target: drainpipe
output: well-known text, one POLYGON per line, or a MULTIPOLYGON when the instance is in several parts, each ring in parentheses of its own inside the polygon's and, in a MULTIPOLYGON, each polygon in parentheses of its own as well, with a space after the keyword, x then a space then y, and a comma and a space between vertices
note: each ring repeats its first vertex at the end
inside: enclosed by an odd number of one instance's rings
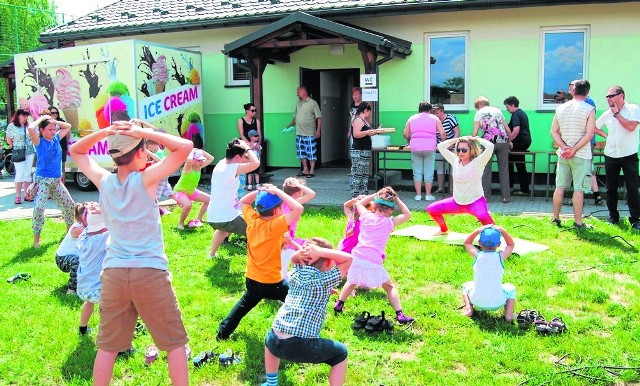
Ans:
MULTIPOLYGON (((391 51, 390 55, 380 60, 375 62, 375 73, 377 77, 377 81, 379 93, 380 96, 380 77, 379 66, 394 58, 395 56, 395 51, 391 51)), ((380 105, 378 100, 378 108, 374 109, 373 125, 371 126, 376 129, 379 125, 379 107, 380 105)))

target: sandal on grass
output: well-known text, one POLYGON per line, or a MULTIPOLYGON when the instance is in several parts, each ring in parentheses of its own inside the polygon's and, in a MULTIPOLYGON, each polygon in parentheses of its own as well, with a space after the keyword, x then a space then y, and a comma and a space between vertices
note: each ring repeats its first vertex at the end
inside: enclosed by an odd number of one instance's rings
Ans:
POLYGON ((371 317, 370 313, 367 311, 363 311, 359 316, 354 319, 354 323, 352 324, 352 328, 355 330, 360 330, 364 328, 371 317))
POLYGON ((157 347, 153 345, 148 345, 145 350, 145 365, 149 365, 155 361, 158 357, 159 352, 157 347))
POLYGON ((535 317, 534 324, 535 328, 537 332, 542 333, 544 333, 548 332, 548 323, 544 317, 545 316, 543 316, 539 314, 535 317))
POLYGON ((242 359, 234 353, 233 352, 232 350, 229 350, 224 353, 220 354, 218 358, 219 360, 220 365, 226 366, 231 365, 238 364, 242 363, 242 359))
POLYGON ((560 334, 567 331, 566 326, 562 319, 559 317, 554 317, 547 325, 547 332, 554 334, 560 334))
POLYGON ((7 279, 7 282, 10 283, 15 283, 21 281, 26 281, 30 279, 30 274, 28 273, 19 273, 7 279))
POLYGON ((519 327, 519 328, 524 329, 528 328, 534 323, 536 318, 539 314, 538 312, 534 310, 525 309, 521 311, 517 314, 516 320, 519 327))
POLYGON ((193 359, 193 363, 195 367, 200 367, 209 362, 214 358, 215 358, 217 354, 216 354, 212 351, 202 351, 193 359))

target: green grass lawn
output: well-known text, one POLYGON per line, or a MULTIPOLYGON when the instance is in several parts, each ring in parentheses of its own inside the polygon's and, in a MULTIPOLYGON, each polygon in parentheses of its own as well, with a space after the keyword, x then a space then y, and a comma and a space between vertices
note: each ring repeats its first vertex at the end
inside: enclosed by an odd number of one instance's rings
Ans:
MULTIPOLYGON (((593 219, 586 219, 595 229, 579 232, 549 225, 549 218, 495 216, 496 221, 516 237, 549 245, 548 251, 530 256, 513 256, 506 261, 505 280, 517 286, 516 311, 526 308, 539 310, 546 318, 563 317, 569 331, 565 335, 543 336, 504 322, 502 312, 477 313, 473 319, 460 315, 460 285, 472 277, 471 259, 462 247, 401 237, 390 237, 385 264, 398 287, 405 312, 417 319, 408 329, 397 325, 394 333, 375 336, 351 330, 352 319, 363 311, 394 313, 382 289, 357 294, 347 300, 344 314, 335 316, 331 310, 335 297, 330 302, 323 335, 344 342, 349 349, 347 385, 545 385, 638 384, 640 380, 640 269, 638 252, 626 242, 640 249, 640 237, 629 230, 628 223, 621 228, 593 219)), ((1 222, 0 275, 3 279, 0 292, 0 385, 90 385, 95 348, 95 335, 83 338, 77 334, 81 302, 78 298, 64 293, 68 275, 59 271, 54 260, 55 251, 65 231, 62 221, 49 218, 44 226, 41 249, 32 249, 31 220, 1 222), (10 285, 5 279, 19 272, 29 272, 31 280, 10 285)), ((202 350, 235 350, 245 359, 242 364, 224 368, 215 362, 189 372, 192 385, 258 385, 264 380, 263 339, 280 305, 276 301, 263 302, 244 319, 230 340, 218 343, 214 340, 218 324, 237 301, 244 289, 245 246, 237 239, 222 247, 216 260, 207 257, 213 231, 207 226, 191 232, 176 231, 177 211, 163 218, 165 242, 176 291, 194 354, 202 350)), ((133 343, 138 352, 129 358, 117 359, 113 385, 167 385, 168 381, 165 352, 149 368, 144 365, 144 347, 153 341, 148 334, 137 337, 133 343)), ((346 223, 340 210, 309 208, 297 228, 300 237, 322 236, 337 244, 346 223)), ((327 384, 328 365, 281 364, 280 385, 308 385, 327 384)), ((447 219, 453 231, 470 232, 478 225, 471 216, 458 216, 447 219)), ((407 223, 434 225, 425 213, 419 212, 407 223)), ((98 316, 95 312, 89 326, 97 328, 98 316)))

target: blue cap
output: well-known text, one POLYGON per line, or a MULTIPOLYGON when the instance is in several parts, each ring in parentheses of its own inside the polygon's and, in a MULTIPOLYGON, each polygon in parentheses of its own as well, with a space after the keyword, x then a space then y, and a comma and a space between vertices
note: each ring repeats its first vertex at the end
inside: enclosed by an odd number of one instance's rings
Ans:
POLYGON ((501 233, 494 228, 490 227, 486 228, 481 232, 479 241, 482 246, 491 248, 499 246, 501 242, 501 233))
POLYGON ((262 213, 275 207, 283 201, 277 196, 269 193, 265 191, 259 191, 256 197, 254 204, 255 209, 258 213, 262 213))

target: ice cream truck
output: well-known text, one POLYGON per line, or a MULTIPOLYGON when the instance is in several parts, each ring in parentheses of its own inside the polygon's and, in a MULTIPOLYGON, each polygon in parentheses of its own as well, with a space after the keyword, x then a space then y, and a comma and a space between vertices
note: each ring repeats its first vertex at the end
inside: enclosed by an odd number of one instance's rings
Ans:
MULTIPOLYGON (((29 111, 32 119, 36 119, 43 111, 51 106, 57 107, 63 119, 72 125, 72 134, 68 140, 69 144, 94 131, 104 129, 110 125, 111 112, 125 109, 131 118, 139 118, 152 124, 159 130, 194 140, 204 138, 202 121, 203 112, 201 82, 201 53, 135 40, 125 40, 116 42, 26 53, 15 55, 16 93, 20 107, 29 111)), ((92 184, 77 168, 69 156, 64 167, 68 178, 72 177, 82 191, 94 188, 92 184)), ((108 153, 107 143, 105 139, 91 149, 90 154, 104 167, 113 168, 114 164, 108 153)))

